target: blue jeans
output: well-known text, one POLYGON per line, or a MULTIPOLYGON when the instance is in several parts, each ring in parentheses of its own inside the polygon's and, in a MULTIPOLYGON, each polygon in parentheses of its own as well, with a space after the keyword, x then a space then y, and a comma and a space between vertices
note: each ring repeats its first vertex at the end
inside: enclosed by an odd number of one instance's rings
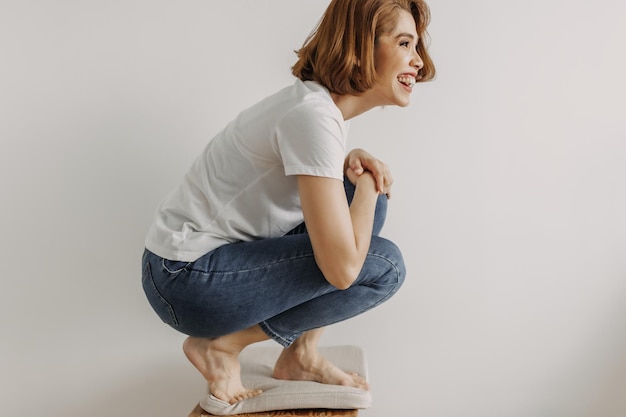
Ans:
MULTIPOLYGON (((283 346, 288 346, 306 331, 342 321, 362 313, 389 299, 402 285, 406 272, 401 252, 395 244, 379 236, 386 215, 387 199, 383 194, 378 200, 371 244, 363 267, 356 281, 347 290, 339 290, 328 283, 315 262, 309 237, 303 224, 281 237, 227 244, 212 251, 193 262, 169 261, 145 249, 142 260, 142 282, 148 301, 161 319, 178 331, 191 336, 213 338, 229 334, 259 324, 267 335, 283 346)), ((346 178, 345 185, 347 198, 351 203, 355 188, 346 178)))

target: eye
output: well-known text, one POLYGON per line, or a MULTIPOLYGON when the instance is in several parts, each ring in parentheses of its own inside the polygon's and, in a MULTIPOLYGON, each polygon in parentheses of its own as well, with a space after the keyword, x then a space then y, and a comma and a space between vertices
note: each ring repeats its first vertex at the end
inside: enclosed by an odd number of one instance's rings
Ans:
POLYGON ((400 44, 400 46, 407 48, 409 47, 410 43, 409 41, 401 41, 400 44))

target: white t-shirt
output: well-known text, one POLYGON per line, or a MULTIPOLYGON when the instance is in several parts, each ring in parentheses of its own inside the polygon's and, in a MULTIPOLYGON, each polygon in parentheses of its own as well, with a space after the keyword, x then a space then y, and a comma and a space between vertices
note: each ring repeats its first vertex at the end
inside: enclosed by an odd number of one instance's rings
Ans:
POLYGON ((303 221, 295 175, 301 174, 334 178, 343 180, 343 164, 346 153, 348 125, 326 89, 316 82, 296 80, 294 84, 281 90, 242 112, 208 143, 203 152, 195 161, 182 182, 159 206, 145 243, 147 249, 168 260, 194 261, 210 251, 227 243, 282 236, 303 221))

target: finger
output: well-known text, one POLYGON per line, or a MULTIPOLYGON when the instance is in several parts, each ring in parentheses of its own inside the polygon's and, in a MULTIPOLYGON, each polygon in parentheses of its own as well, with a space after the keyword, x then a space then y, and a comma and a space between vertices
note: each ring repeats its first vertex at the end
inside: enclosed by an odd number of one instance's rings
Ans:
POLYGON ((386 188, 385 183, 385 177, 384 172, 383 172, 379 170, 375 175, 377 187, 379 193, 382 194, 384 193, 386 188))
POLYGON ((350 165, 349 163, 350 168, 354 171, 355 174, 360 175, 362 174, 364 170, 361 159, 359 158, 354 158, 350 160, 350 165))
POLYGON ((381 194, 382 193, 387 193, 388 189, 390 188, 393 181, 391 177, 390 172, 386 164, 379 161, 377 165, 378 173, 377 178, 381 178, 379 184, 381 194))
POLYGON ((393 178, 389 170, 387 168, 386 170, 386 189, 389 190, 390 190, 393 183, 393 178))
POLYGON ((345 174, 346 174, 347 177, 351 184, 355 185, 356 183, 356 179, 360 176, 356 174, 352 168, 348 167, 345 174))
POLYGON ((373 158, 360 158, 360 162, 364 169, 376 174, 380 171, 380 162, 373 158))

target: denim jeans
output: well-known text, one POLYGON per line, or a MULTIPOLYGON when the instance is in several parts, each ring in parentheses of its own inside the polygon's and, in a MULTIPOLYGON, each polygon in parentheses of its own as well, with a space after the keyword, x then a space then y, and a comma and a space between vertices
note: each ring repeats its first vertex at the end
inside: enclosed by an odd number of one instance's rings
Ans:
MULTIPOLYGON (((212 251, 193 262, 169 261, 145 249, 142 260, 142 282, 148 301, 161 319, 178 331, 191 336, 213 338, 229 334, 259 324, 267 335, 283 346, 288 346, 304 332, 348 319, 369 310, 390 298, 402 285, 406 273, 402 255, 395 244, 379 236, 387 212, 387 198, 383 195, 378 199, 374 224, 374 233, 364 265, 357 279, 349 289, 339 290, 328 283, 315 262, 309 237, 303 224, 281 237, 227 244, 212 251)), ((355 188, 345 179, 346 198, 351 202, 355 188)))

